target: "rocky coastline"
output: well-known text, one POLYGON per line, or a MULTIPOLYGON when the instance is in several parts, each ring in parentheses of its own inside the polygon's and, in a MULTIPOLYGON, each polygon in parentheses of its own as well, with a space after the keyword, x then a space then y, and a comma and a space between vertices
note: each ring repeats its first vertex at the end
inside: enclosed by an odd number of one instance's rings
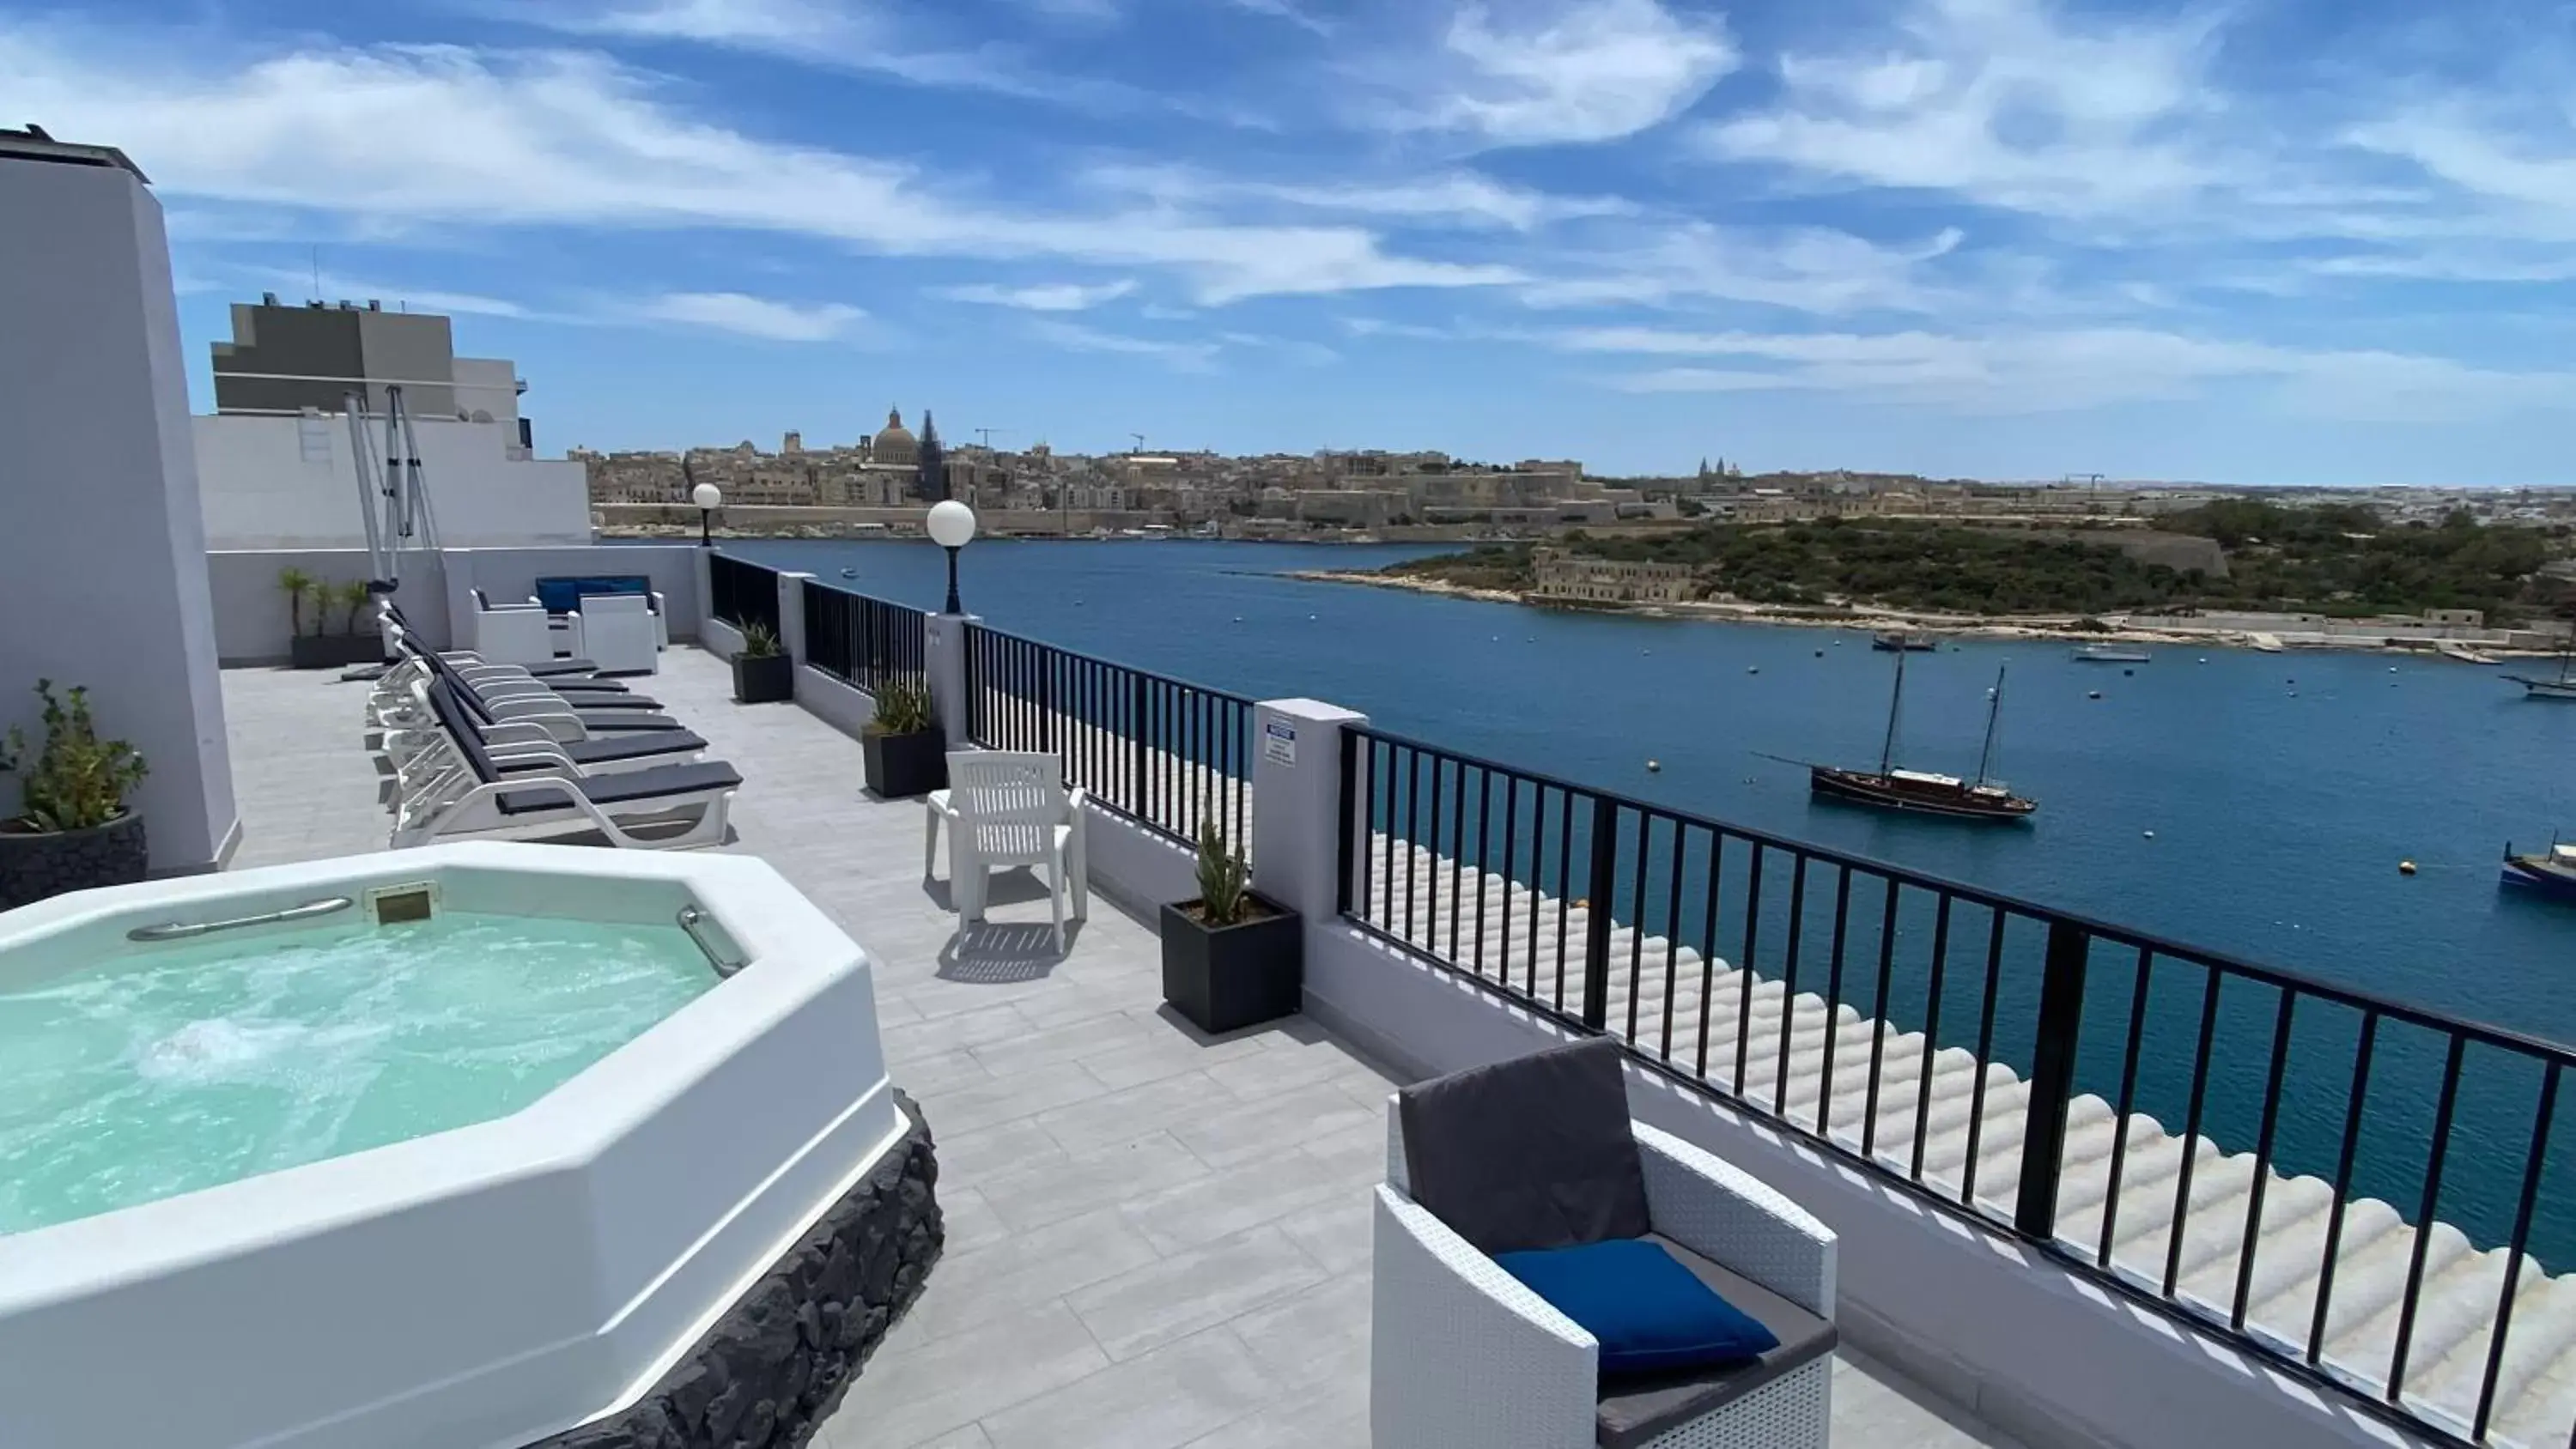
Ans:
MULTIPOLYGON (((2446 658, 2428 641, 2412 640, 2401 642, 2344 637, 2322 642, 2306 635, 2274 640, 2256 631, 2155 627, 2105 620, 2109 628, 2084 628, 2066 616, 1960 616, 1861 606, 1839 611, 1741 602, 1607 606, 1598 611, 1648 618, 1773 625, 1865 632, 1900 630, 1949 638, 2038 639, 2183 647, 2256 649, 2266 652, 2324 649, 2446 658)), ((1285 576, 1312 581, 1358 585, 1537 608, 1584 607, 1538 603, 1515 591, 1465 586, 1434 578, 1342 570, 1294 570, 1285 576)), ((2494 660, 2535 655, 2480 644, 2476 651, 2494 660)))

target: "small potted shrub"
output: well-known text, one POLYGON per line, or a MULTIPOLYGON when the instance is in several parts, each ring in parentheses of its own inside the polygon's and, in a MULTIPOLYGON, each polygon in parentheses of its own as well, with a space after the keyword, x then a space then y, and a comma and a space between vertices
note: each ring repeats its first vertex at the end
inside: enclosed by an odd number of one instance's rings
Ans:
POLYGON ((915 797, 946 787, 946 739, 935 715, 932 697, 926 683, 916 679, 899 679, 884 684, 875 695, 875 715, 861 733, 867 789, 884 800, 915 797))
POLYGON ((1297 914, 1249 889, 1248 863, 1229 848, 1222 830, 1212 823, 1202 826, 1197 855, 1198 898, 1161 907, 1160 926, 1164 999, 1204 1032, 1222 1033, 1296 1013, 1302 1008, 1302 932, 1297 914))
POLYGON ((291 627, 290 662, 297 669, 320 669, 381 662, 381 638, 372 630, 360 632, 359 623, 370 597, 364 581, 333 583, 317 580, 298 569, 281 570, 277 586, 289 594, 291 627), (309 604, 312 611, 312 628, 306 631, 305 608, 309 604), (340 628, 334 633, 331 628, 334 613, 339 614, 340 628))
POLYGON ((736 700, 742 704, 791 701, 794 693, 793 660, 782 651, 776 632, 757 620, 742 627, 743 646, 732 658, 736 700))
POLYGON ((146 774, 146 762, 127 742, 97 737, 85 688, 75 687, 58 697, 50 680, 39 680, 36 689, 43 701, 44 744, 31 761, 22 730, 12 726, 0 768, 20 776, 21 801, 18 815, 0 822, 0 909, 12 908, 65 892, 137 881, 146 875, 148 852, 143 819, 127 805, 127 797, 146 774))

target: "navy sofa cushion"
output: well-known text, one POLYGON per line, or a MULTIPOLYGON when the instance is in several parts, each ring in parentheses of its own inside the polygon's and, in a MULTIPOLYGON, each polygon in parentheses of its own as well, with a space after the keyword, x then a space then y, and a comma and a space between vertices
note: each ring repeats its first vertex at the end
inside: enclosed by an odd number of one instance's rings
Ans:
POLYGON ((1598 1449, 1640 1449, 1667 1433, 1759 1391, 1831 1354, 1838 1340, 1834 1324, 1660 1234, 1648 1237, 1728 1303, 1761 1323, 1781 1344, 1751 1361, 1647 1373, 1604 1375, 1595 1412, 1598 1449))
POLYGON ((600 575, 596 576, 558 576, 542 577, 535 580, 534 592, 541 606, 551 614, 564 614, 576 611, 583 596, 598 594, 651 594, 651 579, 647 576, 600 575))
POLYGON ((1495 1255, 1495 1263, 1600 1341, 1599 1366, 1603 1375, 1659 1371, 1753 1360, 1780 1346, 1778 1338, 1760 1322, 1733 1306, 1656 1242, 1635 1238, 1495 1255))
POLYGON ((1641 1161, 1630 1123, 1621 1050, 1615 1040, 1599 1037, 1444 1076, 1403 1089, 1397 1096, 1409 1195, 1468 1242, 1488 1255, 1642 1236, 1651 1229, 1641 1161))

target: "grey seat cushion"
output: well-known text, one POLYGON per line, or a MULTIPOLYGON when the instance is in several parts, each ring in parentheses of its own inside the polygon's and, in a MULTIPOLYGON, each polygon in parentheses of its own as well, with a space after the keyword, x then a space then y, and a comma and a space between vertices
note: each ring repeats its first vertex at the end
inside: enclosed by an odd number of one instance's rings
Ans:
POLYGON ((1641 1162, 1630 1123, 1620 1047, 1609 1038, 1596 1038, 1408 1086, 1398 1095, 1410 1196, 1487 1255, 1646 1235, 1650 1227, 1641 1162))
POLYGON ((1605 1376, 1596 1410, 1596 1442, 1603 1449, 1634 1449, 1683 1424, 1691 1422, 1831 1352, 1838 1340, 1835 1325, 1660 1234, 1646 1235, 1733 1306, 1763 1324, 1779 1341, 1778 1347, 1749 1363, 1639 1375, 1605 1376))

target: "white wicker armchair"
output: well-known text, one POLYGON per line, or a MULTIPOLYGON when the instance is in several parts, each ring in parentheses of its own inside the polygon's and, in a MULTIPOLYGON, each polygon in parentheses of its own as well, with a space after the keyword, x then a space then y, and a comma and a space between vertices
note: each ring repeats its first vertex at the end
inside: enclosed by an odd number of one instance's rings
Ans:
MULTIPOLYGON (((1656 1426, 1643 1436, 1613 1430, 1597 1367, 1598 1342, 1410 1197, 1400 1116, 1390 1100, 1388 1182, 1375 1191, 1371 1416, 1374 1449, 1573 1449, 1605 1442, 1646 1449, 1824 1449, 1829 1440, 1831 1348, 1732 1395, 1700 1392, 1716 1406, 1674 1421, 1673 1408, 1692 1401, 1667 1390, 1656 1426)), ((1637 1122, 1634 1127, 1654 1231, 1829 1324, 1834 1309, 1836 1244, 1831 1230, 1765 1184, 1677 1137, 1637 1122)))

